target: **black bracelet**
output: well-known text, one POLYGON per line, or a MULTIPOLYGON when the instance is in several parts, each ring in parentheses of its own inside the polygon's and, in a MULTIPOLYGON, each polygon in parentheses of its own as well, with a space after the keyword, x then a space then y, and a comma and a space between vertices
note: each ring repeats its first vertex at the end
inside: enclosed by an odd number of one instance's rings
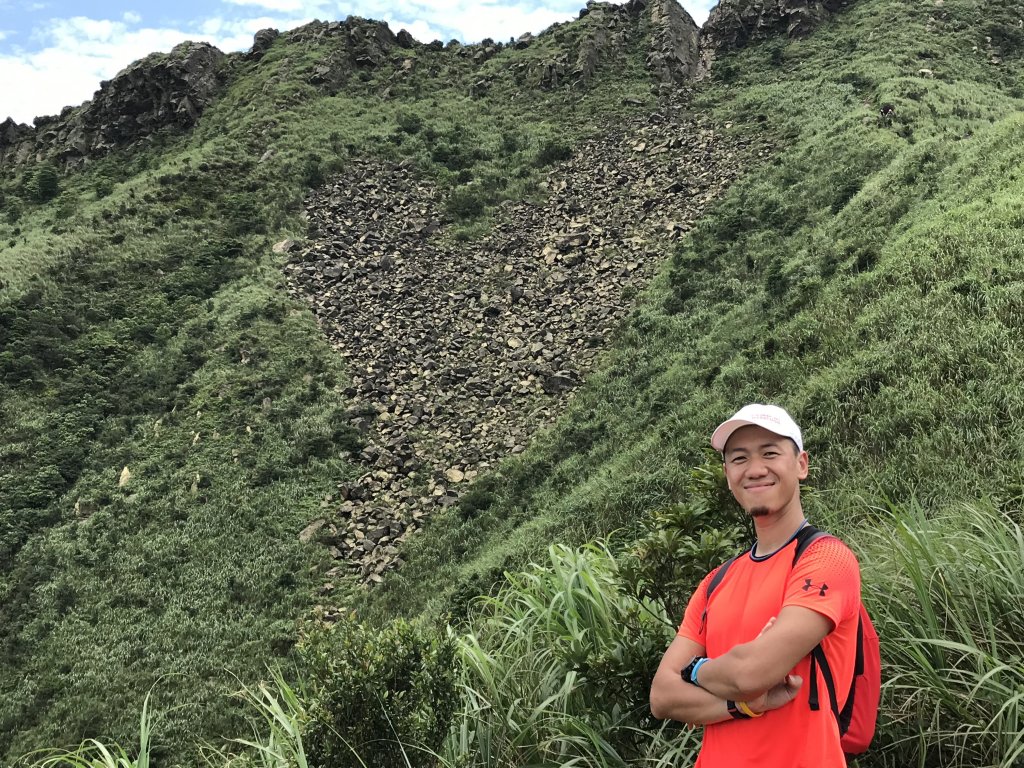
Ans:
POLYGON ((687 683, 700 686, 699 684, 693 680, 693 673, 694 669, 707 660, 707 657, 698 656, 691 660, 689 664, 681 670, 680 674, 682 679, 687 683))
POLYGON ((750 719, 750 716, 739 710, 734 700, 727 700, 727 710, 733 719, 750 719))

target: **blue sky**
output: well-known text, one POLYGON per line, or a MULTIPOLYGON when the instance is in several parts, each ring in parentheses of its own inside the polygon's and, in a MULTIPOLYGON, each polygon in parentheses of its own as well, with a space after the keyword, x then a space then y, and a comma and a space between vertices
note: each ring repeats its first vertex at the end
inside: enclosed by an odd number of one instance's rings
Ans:
MULTIPOLYGON (((147 0, 0 0, 0 121, 9 116, 18 122, 31 123, 34 117, 59 113, 64 106, 77 105, 92 97, 102 79, 109 79, 133 61, 155 51, 168 51, 183 40, 204 40, 227 52, 249 49, 255 31, 271 26, 283 32, 315 19, 340 20, 350 15, 387 21, 394 31, 405 28, 422 42, 455 39, 469 43, 488 37, 501 41, 528 32, 538 33, 555 22, 574 19, 587 0, 354 0, 348 3, 337 0, 147 0)), ((698 24, 702 24, 714 0, 682 0, 682 4, 698 24)))

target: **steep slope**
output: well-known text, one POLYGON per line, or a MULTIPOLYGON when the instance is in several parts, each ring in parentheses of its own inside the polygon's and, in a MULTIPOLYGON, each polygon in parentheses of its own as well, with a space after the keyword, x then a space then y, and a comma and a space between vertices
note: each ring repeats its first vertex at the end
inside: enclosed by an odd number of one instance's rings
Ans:
POLYGON ((161 713, 158 758, 169 764, 196 764, 196 743, 245 730, 228 693, 291 653, 303 620, 319 603, 344 604, 355 580, 337 577, 328 595, 317 578, 332 565, 326 552, 300 535, 309 521, 334 510, 339 486, 357 483, 365 440, 351 424, 350 377, 303 305, 288 298, 282 272, 286 257, 270 247, 288 235, 305 237, 302 198, 330 176, 372 160, 404 164, 448 199, 442 217, 457 238, 478 237, 498 203, 534 193, 552 165, 601 129, 595 117, 615 111, 630 120, 649 110, 663 75, 652 75, 647 60, 668 38, 653 36, 651 14, 640 4, 625 8, 595 4, 577 21, 515 46, 425 46, 365 19, 318 23, 284 34, 260 33, 250 54, 213 59, 213 80, 178 78, 190 47, 147 60, 101 88, 102 97, 31 129, 4 128, 0 270, 0 536, 4 562, 0 586, 0 684, 9 694, 0 705, 0 749, 6 761, 34 747, 76 743, 88 735, 127 741, 147 689, 161 713), (104 129, 121 96, 139 109, 135 133, 104 129), (147 100, 137 91, 147 67, 171 78, 147 100), (98 128, 83 145, 66 144, 84 124, 98 128), (476 195, 471 210, 451 203, 469 191, 476 195), (211 86, 202 100, 188 95, 201 81, 211 86))
POLYGON ((575 393, 568 414, 524 453, 479 482, 460 508, 445 514, 406 550, 407 565, 367 599, 372 612, 384 615, 420 610, 456 612, 548 541, 581 540, 633 524, 638 516, 681 498, 691 466, 701 463, 710 429, 743 401, 775 401, 786 405, 806 427, 814 484, 829 489, 827 506, 816 513, 867 514, 869 500, 918 498, 929 506, 985 495, 1014 510, 1022 495, 1019 477, 1021 398, 1020 233, 1015 201, 1020 200, 1021 18, 1017 5, 938 4, 912 7, 866 2, 852 5, 804 40, 777 39, 716 59, 713 82, 695 103, 739 131, 765 131, 781 148, 771 162, 745 177, 678 247, 671 263, 632 314, 603 368, 575 393))
MULTIPOLYGON (((804 41, 773 37, 738 52, 717 51, 708 88, 686 104, 664 62, 687 62, 688 38, 664 37, 670 5, 591 6, 581 19, 518 46, 424 46, 364 20, 318 23, 286 35, 263 35, 251 55, 223 61, 225 80, 189 133, 166 125, 68 175, 22 162, 4 167, 0 263, 0 522, 5 565, 0 586, 1 748, 7 755, 95 735, 128 743, 145 691, 156 683, 161 762, 195 764, 197 740, 242 732, 236 708, 223 694, 287 656, 299 633, 296 616, 335 614, 360 594, 367 615, 461 614, 466 604, 554 540, 570 542, 633 526, 638 516, 677 499, 714 423, 745 399, 781 400, 804 422, 825 501, 843 513, 862 515, 864 495, 919 496, 925 504, 989 493, 1008 510, 1019 500, 1021 335, 1021 11, 1014 3, 900 5, 864 0, 827 19, 804 41), (491 442, 470 443, 491 466, 399 551, 406 564, 364 593, 341 570, 325 585, 320 574, 339 565, 310 539, 309 522, 353 511, 353 543, 377 500, 344 506, 338 497, 366 484, 367 461, 386 474, 423 462, 410 498, 446 499, 466 457, 443 452, 411 456, 390 430, 416 411, 388 409, 387 426, 364 406, 390 382, 346 369, 303 303, 287 297, 285 278, 309 247, 308 282, 325 331, 346 349, 403 364, 402 336, 384 345, 336 317, 352 304, 390 298, 370 275, 405 276, 393 253, 358 252, 342 211, 314 204, 319 231, 308 232, 300 216, 309 187, 364 191, 389 168, 407 192, 407 231, 422 235, 434 216, 453 241, 423 240, 423 253, 491 269, 492 252, 521 265, 544 258, 552 226, 566 238, 548 252, 551 274, 590 267, 571 252, 591 201, 561 198, 590 160, 583 154, 613 114, 625 128, 610 131, 628 177, 676 178, 645 153, 674 144, 663 128, 693 124, 672 108, 699 114, 722 144, 773 145, 775 154, 713 205, 680 243, 624 244, 626 268, 651 269, 661 247, 675 252, 616 332, 613 307, 600 328, 613 347, 599 360, 561 356, 576 368, 539 364, 533 380, 557 389, 594 365, 553 426, 507 447, 527 450, 497 461, 491 442), (285 256, 270 249, 287 234, 308 244, 285 256), (632 155, 644 137, 622 135, 633 126, 659 137, 632 155), (320 294, 354 287, 344 306, 320 294), (509 229, 508 210, 539 227, 509 229), (566 189, 540 187, 568 172, 566 189)), ((470 279, 429 299, 463 321, 487 307, 474 292, 506 296, 470 279)), ((646 233, 643 217, 618 198, 604 210, 625 222, 591 221, 584 243, 613 242, 610 231, 646 233)), ((759 11, 733 20, 764 32, 777 22, 759 11)), ((674 199, 640 189, 654 211, 674 199)), ((708 190, 689 184, 674 195, 699 200, 708 190)), ((554 414, 527 376, 522 387, 554 414)), ((58 145, 45 144, 41 158, 60 161, 58 145)), ((523 281, 524 308, 541 284, 523 281)), ((348 546, 344 518, 333 535, 348 546)), ((758 36, 721 34, 740 45, 758 36)), ((464 418, 445 428, 462 438, 464 418)), ((687 202, 675 223, 698 211, 687 202)))

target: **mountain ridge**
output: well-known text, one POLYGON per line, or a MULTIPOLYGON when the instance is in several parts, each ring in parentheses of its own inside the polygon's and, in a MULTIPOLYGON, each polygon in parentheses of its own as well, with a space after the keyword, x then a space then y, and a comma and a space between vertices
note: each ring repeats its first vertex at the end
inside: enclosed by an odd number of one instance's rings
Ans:
MULTIPOLYGON (((481 66, 506 46, 489 40, 470 45, 417 42, 405 29, 395 33, 383 22, 350 17, 343 21, 313 22, 283 33, 270 28, 258 31, 248 52, 226 54, 208 43, 185 41, 166 53, 154 53, 125 67, 109 81, 103 81, 92 99, 80 105, 66 107, 57 115, 36 117, 32 126, 17 123, 8 116, 0 125, 0 165, 21 165, 51 160, 66 168, 74 168, 119 147, 126 147, 166 129, 192 129, 210 102, 223 92, 237 67, 260 60, 278 40, 315 43, 330 38, 345 39, 345 69, 374 68, 389 65, 408 68, 414 60, 391 61, 394 52, 456 51, 481 66)), ((556 86, 561 81, 586 83, 606 48, 614 45, 614 16, 646 16, 652 29, 646 65, 660 82, 681 85, 707 76, 715 56, 776 34, 805 35, 830 14, 846 5, 832 0, 780 0, 764 5, 725 1, 713 9, 702 31, 676 0, 630 0, 621 6, 591 0, 575 22, 557 23, 536 37, 527 33, 507 45, 520 50, 589 15, 609 15, 611 27, 597 28, 595 35, 573 56, 555 56, 542 64, 541 85, 556 86)), ((310 83, 338 87, 338 64, 327 61, 310 74, 310 83)), ((474 84, 475 92, 486 85, 486 78, 474 84)))

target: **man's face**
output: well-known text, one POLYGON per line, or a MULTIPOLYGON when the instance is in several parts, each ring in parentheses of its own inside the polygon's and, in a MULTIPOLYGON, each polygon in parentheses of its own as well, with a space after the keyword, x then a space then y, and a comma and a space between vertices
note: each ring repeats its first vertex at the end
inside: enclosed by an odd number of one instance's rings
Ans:
POLYGON ((799 503, 799 482, 808 476, 808 460, 806 452, 798 452, 794 443, 759 426, 749 425, 736 430, 730 437, 723 452, 725 472, 730 489, 739 504, 754 518, 785 512, 795 503, 799 503))

